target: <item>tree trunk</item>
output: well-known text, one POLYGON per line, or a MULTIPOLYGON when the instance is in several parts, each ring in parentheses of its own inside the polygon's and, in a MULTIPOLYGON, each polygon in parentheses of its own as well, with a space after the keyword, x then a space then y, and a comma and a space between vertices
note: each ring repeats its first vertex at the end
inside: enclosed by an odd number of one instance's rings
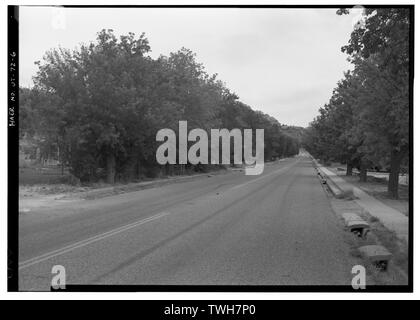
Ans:
POLYGON ((137 179, 137 164, 135 160, 131 160, 126 166, 124 172, 124 178, 126 182, 131 182, 136 179, 137 179))
POLYGON ((391 197, 395 199, 398 199, 399 177, 400 168, 401 160, 402 159, 401 154, 399 151, 393 150, 391 153, 391 163, 389 176, 388 185, 388 192, 391 197))
POLYGON ((136 177, 139 181, 141 178, 141 164, 140 160, 137 161, 136 172, 136 177))
POLYGON ((347 176, 352 176, 353 169, 353 165, 349 163, 347 163, 346 177, 347 176))
POLYGON ((113 154, 109 154, 107 157, 107 182, 111 184, 114 184, 115 182, 115 173, 116 162, 115 157, 113 154))
POLYGON ((360 166, 360 172, 359 174, 360 182, 366 182, 367 180, 367 168, 366 163, 363 163, 363 160, 360 166))
POLYGON ((64 173, 64 158, 63 160, 64 156, 63 157, 62 153, 60 153, 60 148, 58 144, 57 151, 58 154, 57 157, 60 164, 61 170, 61 174, 63 177, 64 173))

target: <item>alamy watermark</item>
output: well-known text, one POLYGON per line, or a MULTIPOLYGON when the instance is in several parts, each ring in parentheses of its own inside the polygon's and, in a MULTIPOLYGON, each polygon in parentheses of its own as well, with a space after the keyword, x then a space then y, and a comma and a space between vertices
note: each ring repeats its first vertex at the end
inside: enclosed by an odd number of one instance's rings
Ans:
POLYGON ((54 265, 52 268, 51 272, 53 276, 51 282, 51 287, 56 290, 61 289, 65 289, 66 287, 66 271, 64 266, 60 265, 54 265))
POLYGON ((209 146, 210 148, 210 158, 211 164, 231 164, 231 138, 233 138, 233 164, 240 165, 244 164, 252 167, 245 167, 245 175, 258 175, 262 173, 264 169, 264 129, 256 129, 254 134, 252 129, 243 129, 243 137, 242 130, 236 128, 231 130, 225 129, 210 129, 210 146, 209 144, 208 133, 202 129, 196 128, 188 132, 187 121, 179 121, 178 140, 174 130, 166 128, 158 131, 156 135, 156 141, 163 142, 158 148, 156 152, 156 159, 158 163, 162 165, 169 164, 200 164, 209 164, 209 146), (188 142, 194 142, 188 149, 188 142), (255 148, 252 144, 255 137, 255 148), (220 150, 220 139, 221 141, 221 153, 220 150))
POLYGON ((354 276, 352 278, 351 284, 354 290, 362 290, 366 289, 366 270, 364 266, 360 265, 354 265, 351 272, 354 276))

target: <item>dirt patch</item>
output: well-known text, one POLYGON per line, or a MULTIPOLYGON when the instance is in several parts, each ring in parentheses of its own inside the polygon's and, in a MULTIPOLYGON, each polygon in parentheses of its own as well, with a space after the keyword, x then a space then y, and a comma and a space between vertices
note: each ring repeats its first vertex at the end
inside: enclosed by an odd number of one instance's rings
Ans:
POLYGON ((87 186, 76 186, 65 184, 55 184, 29 185, 19 186, 19 214, 29 214, 34 210, 40 208, 50 208, 59 206, 66 202, 71 202, 98 199, 114 195, 146 189, 153 188, 175 183, 179 183, 195 179, 210 178, 215 175, 224 174, 231 170, 219 170, 210 173, 185 176, 173 176, 162 179, 153 179, 136 183, 132 183, 111 185, 102 183, 98 183, 87 186))
POLYGON ((71 193, 84 192, 92 189, 92 187, 86 187, 74 186, 66 184, 37 184, 33 185, 19 185, 19 198, 23 198, 34 197, 42 195, 58 195, 62 194, 71 193))

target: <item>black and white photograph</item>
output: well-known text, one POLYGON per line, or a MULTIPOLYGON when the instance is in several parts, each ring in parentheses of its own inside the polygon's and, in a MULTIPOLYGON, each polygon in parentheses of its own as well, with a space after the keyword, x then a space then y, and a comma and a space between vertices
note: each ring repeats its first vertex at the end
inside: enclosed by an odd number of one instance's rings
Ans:
MULTIPOLYGON (((413 138, 414 30, 414 5, 224 5, 58 5, 8 5, 8 244, 8 291, 31 292, 178 292, 413 292, 413 138)), ((251 317, 256 311, 249 304, 236 311, 251 317)), ((225 314, 223 304, 205 310, 211 314, 225 314)), ((161 314, 182 314, 182 310, 170 305, 161 314)), ((194 318, 200 310, 190 307, 188 316, 194 318)))

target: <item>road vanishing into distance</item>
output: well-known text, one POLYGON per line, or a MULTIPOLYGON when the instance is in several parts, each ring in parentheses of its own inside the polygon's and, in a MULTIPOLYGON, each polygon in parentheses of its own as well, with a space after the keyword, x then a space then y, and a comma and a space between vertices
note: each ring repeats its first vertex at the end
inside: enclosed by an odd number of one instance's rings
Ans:
POLYGON ((264 174, 257 176, 246 176, 242 171, 230 171, 226 173, 199 177, 155 188, 121 194, 94 200, 83 200, 66 203, 59 207, 49 208, 20 215, 19 272, 19 290, 50 290, 53 265, 61 265, 65 268, 67 284, 171 285, 351 285, 351 258, 348 245, 343 241, 343 231, 338 219, 330 206, 330 200, 319 180, 308 156, 300 155, 265 165, 264 174))

